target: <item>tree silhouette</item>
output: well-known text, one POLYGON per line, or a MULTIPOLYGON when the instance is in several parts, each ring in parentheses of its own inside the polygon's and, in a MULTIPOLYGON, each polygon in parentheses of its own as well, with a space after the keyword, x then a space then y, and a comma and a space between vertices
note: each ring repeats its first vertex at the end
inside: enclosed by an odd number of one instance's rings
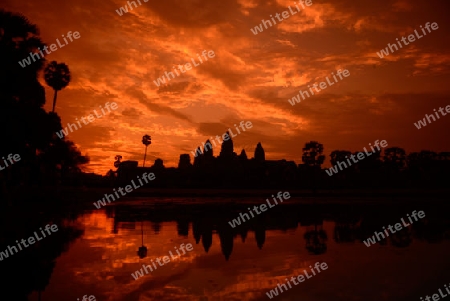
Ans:
POLYGON ((114 166, 117 168, 119 168, 119 167, 121 163, 122 158, 124 158, 120 155, 116 155, 115 158, 114 166))
POLYGON ((423 150, 419 152, 418 156, 419 162, 420 160, 421 164, 426 165, 426 166, 430 164, 438 158, 438 154, 436 152, 427 150, 423 150))
POLYGON ((410 229, 409 228, 405 228, 400 231, 398 231, 389 236, 391 244, 396 247, 403 248, 408 247, 412 242, 412 234, 410 229))
POLYGON ((320 167, 323 163, 325 159, 325 157, 323 154, 323 149, 324 151, 323 145, 319 143, 316 141, 311 141, 308 143, 306 143, 304 148, 303 149, 302 161, 307 165, 312 167, 316 167, 316 166, 320 167))
POLYGON ((406 154, 404 149, 397 147, 389 147, 391 148, 386 148, 384 151, 384 155, 383 159, 386 166, 391 170, 395 171, 399 171, 405 167, 406 159, 406 154))
POLYGON ((337 164, 337 162, 346 162, 345 160, 351 156, 351 152, 350 151, 342 150, 335 150, 331 152, 330 157, 330 162, 333 166, 337 164))
POLYGON ((51 61, 46 67, 44 71, 44 78, 48 86, 52 87, 54 90, 54 94, 52 112, 54 112, 56 103, 57 96, 57 92, 61 90, 66 87, 69 83, 71 79, 70 71, 67 65, 63 63, 58 63, 55 61, 51 61))
POLYGON ((437 158, 440 160, 445 161, 450 161, 450 152, 441 152, 437 154, 437 158))
POLYGON ((145 163, 147 150, 148 145, 152 144, 151 143, 151 136, 150 136, 146 134, 142 138, 142 142, 145 146, 145 151, 144 158, 143 167, 145 167, 145 163))
MULTIPOLYGON (((42 108, 45 102, 45 90, 39 82, 37 76, 46 61, 42 59, 22 68, 18 63, 29 56, 30 52, 36 52, 45 45, 39 37, 39 31, 36 25, 29 22, 27 18, 22 15, 0 10, 0 54, 0 99, 2 107, 0 111, 0 128, 5 129, 2 133, 2 143, 0 143, 0 153, 6 153, 15 152, 29 155, 31 161, 35 161, 38 139, 34 134, 38 133, 40 137, 46 137, 46 142, 42 141, 40 150, 50 143, 51 137, 46 131, 51 118, 42 108)), ((26 159, 22 154, 22 164, 26 159)))
POLYGON ((16 165, 14 177, 7 175, 7 182, 12 185, 20 183, 26 185, 44 183, 49 184, 56 183, 56 176, 69 172, 80 173, 78 165, 87 163, 88 158, 81 155, 73 143, 68 140, 56 138, 55 132, 60 131, 62 127, 58 114, 46 112, 43 108, 45 101, 45 89, 40 83, 38 77, 46 62, 43 57, 28 64, 23 60, 29 58, 30 53, 37 53, 46 45, 40 40, 38 27, 30 22, 22 15, 0 10, 0 62, 0 102, 2 106, 0 113, 0 128, 7 129, 2 134, 2 143, 0 143, 0 153, 4 154, 15 153, 20 154, 21 160, 16 165))
POLYGON ((89 157, 81 155, 80 151, 76 148, 75 144, 71 141, 62 139, 56 139, 51 146, 47 149, 43 153, 39 155, 39 159, 43 162, 43 165, 48 167, 52 170, 55 166, 58 169, 63 179, 70 173, 78 173, 81 171, 80 166, 84 165, 89 163, 89 157))
POLYGON ((319 255, 325 253, 327 249, 326 240, 327 242, 327 236, 326 232, 322 229, 317 230, 317 225, 318 224, 314 223, 314 230, 307 231, 304 235, 304 238, 306 242, 306 248, 310 254, 319 255))
POLYGON ((337 243, 355 242, 356 238, 356 224, 351 222, 337 222, 336 220, 334 231, 334 238, 337 243))
POLYGON ((415 152, 408 154, 407 159, 408 168, 415 171, 420 173, 424 176, 429 173, 437 159, 439 158, 437 153, 427 150, 423 150, 419 152, 415 152))
MULTIPOLYGON (((2 54, 0 57, 0 88, 2 98, 16 97, 16 101, 23 101, 24 92, 31 87, 39 86, 42 87, 37 80, 37 75, 45 63, 45 59, 41 59, 25 67, 21 67, 18 63, 29 56, 30 52, 37 52, 39 47, 42 49, 45 45, 39 37, 39 28, 34 24, 30 23, 26 17, 20 14, 0 10, 0 53, 2 54)), ((44 105, 45 99, 39 99, 39 105, 44 105)))
MULTIPOLYGON (((120 178, 122 173, 121 169, 120 168, 121 163, 122 163, 121 161, 123 157, 120 155, 116 155, 115 158, 114 167, 116 167, 116 171, 114 172, 117 177, 120 178)), ((112 180, 115 178, 111 178, 112 180)))
POLYGON ((312 187, 314 194, 316 191, 316 170, 321 168, 319 167, 324 163, 325 157, 323 154, 323 149, 324 151, 323 145, 315 141, 311 141, 305 144, 305 147, 301 150, 303 150, 302 160, 305 164, 307 166, 312 169, 312 183, 313 187, 312 187))

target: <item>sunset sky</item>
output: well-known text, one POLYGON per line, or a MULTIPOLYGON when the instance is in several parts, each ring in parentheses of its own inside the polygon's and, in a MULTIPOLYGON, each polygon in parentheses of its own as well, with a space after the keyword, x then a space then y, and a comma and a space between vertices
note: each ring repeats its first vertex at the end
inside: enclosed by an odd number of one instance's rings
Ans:
MULTIPOLYGON (((310 6, 256 35, 249 30, 265 20, 294 6, 294 1, 280 0, 180 0, 148 1, 120 17, 115 11, 128 3, 122 0, 30 1, 5 0, 2 6, 6 10, 23 14, 40 29, 42 39, 48 46, 69 31, 78 31, 81 37, 45 57, 49 61, 65 62, 73 75, 69 86, 58 93, 56 111, 61 117, 63 126, 89 114, 107 102, 117 102, 118 109, 68 135, 92 161, 84 170, 104 174, 113 167, 114 155, 122 155, 124 160, 138 160, 141 166, 145 147, 140 140, 147 133, 153 138, 147 156, 150 166, 157 157, 163 159, 166 167, 177 166, 180 154, 189 153, 211 136, 220 135, 241 121, 251 121, 254 127, 234 138, 235 152, 239 154, 243 147, 251 158, 257 143, 262 142, 268 160, 286 159, 301 163, 302 148, 307 141, 316 140, 324 145, 328 166, 330 151, 338 149, 357 151, 377 140, 387 140, 389 146, 401 146, 408 152, 430 149, 436 151, 450 151, 450 143, 447 137, 450 126, 450 116, 444 117, 419 130, 412 124, 440 107, 450 106, 449 2, 444 0, 428 0, 359 1, 349 0, 316 1, 310 6), (351 75, 332 86, 294 106, 287 101, 311 84, 320 82, 338 69, 348 69, 351 75), (376 53, 397 39, 410 34, 428 22, 437 22, 439 28, 381 60, 376 53), (216 56, 160 87, 152 82, 178 64, 185 65, 204 50, 213 50, 216 56)), ((51 111, 53 91, 41 78, 46 90, 46 110, 51 111)), ((213 154, 218 155, 220 148, 216 147, 213 154)))

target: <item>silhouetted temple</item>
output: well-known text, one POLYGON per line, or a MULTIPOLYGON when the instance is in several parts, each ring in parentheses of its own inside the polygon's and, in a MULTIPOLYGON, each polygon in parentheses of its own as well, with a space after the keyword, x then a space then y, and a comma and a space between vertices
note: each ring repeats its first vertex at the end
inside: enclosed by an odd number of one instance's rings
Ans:
POLYGON ((215 158, 212 143, 208 140, 204 142, 202 147, 197 148, 193 163, 189 154, 181 154, 179 159, 178 168, 164 168, 162 159, 157 159, 152 167, 139 167, 137 161, 127 161, 121 162, 117 171, 117 182, 121 185, 126 184, 146 172, 151 172, 155 173, 156 179, 147 185, 150 187, 172 187, 201 188, 206 187, 210 188, 231 187, 257 187, 279 181, 284 179, 288 183, 294 180, 297 168, 295 162, 283 160, 275 161, 265 161, 265 153, 261 143, 258 143, 254 152, 254 158, 248 159, 247 154, 243 148, 239 156, 234 151, 234 145, 230 136, 230 139, 222 142, 219 155, 215 158))
MULTIPOLYGON (((344 188, 417 187, 439 187, 447 185, 445 180, 450 174, 450 152, 437 153, 430 151, 423 151, 407 155, 403 149, 397 147, 385 148, 383 157, 381 151, 375 152, 360 162, 339 170, 330 177, 321 166, 326 158, 322 153, 324 146, 315 141, 308 142, 303 149, 302 164, 297 165, 294 161, 278 160, 266 160, 264 150, 260 142, 256 145, 253 158, 249 159, 243 148, 238 156, 234 151, 234 145, 231 138, 222 142, 219 155, 215 157, 210 139, 197 148, 193 162, 189 154, 181 154, 177 168, 165 168, 162 159, 156 159, 154 165, 150 167, 139 167, 137 161, 128 161, 120 162, 116 173, 112 172, 112 178, 115 185, 127 185, 132 180, 146 172, 153 172, 156 178, 147 187, 172 188, 288 188, 293 189, 314 188, 344 188)), ((330 156, 330 161, 333 166, 340 162, 345 162, 351 155, 357 156, 358 152, 353 153, 345 150, 334 150, 330 156)))

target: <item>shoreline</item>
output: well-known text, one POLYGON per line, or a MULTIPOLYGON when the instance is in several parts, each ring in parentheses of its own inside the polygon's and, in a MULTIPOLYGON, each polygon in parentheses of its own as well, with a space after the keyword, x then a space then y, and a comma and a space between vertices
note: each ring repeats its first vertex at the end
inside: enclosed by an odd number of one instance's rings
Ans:
MULTIPOLYGON (((289 191, 291 198, 288 204, 380 204, 417 203, 447 203, 450 189, 355 189, 333 190, 318 190, 315 194, 311 190, 263 189, 181 189, 159 188, 143 188, 134 191, 112 203, 107 205, 122 204, 130 202, 169 203, 203 204, 216 203, 229 204, 258 203, 281 190, 289 191)), ((27 189, 16 187, 2 196, 3 200, 0 204, 2 208, 15 207, 25 204, 33 207, 45 205, 60 207, 78 207, 87 209, 104 196, 104 193, 110 193, 113 187, 98 187, 94 188, 78 187, 27 187, 27 189)))

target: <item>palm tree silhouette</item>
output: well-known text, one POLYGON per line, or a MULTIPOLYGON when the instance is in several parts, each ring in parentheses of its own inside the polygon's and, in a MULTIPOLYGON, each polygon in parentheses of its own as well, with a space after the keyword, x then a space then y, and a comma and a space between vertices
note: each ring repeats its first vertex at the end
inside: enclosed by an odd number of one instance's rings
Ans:
POLYGON ((120 155, 116 155, 115 158, 116 162, 115 160, 114 165, 117 169, 119 167, 122 159, 122 156, 120 155))
POLYGON ((141 260, 146 257, 147 257, 147 248, 143 243, 143 233, 144 235, 143 226, 143 221, 141 221, 141 232, 142 242, 142 246, 138 249, 137 254, 141 260))
POLYGON ((52 112, 54 112, 56 103, 57 95, 57 91, 58 91, 66 87, 69 83, 71 79, 70 71, 67 65, 63 63, 58 63, 55 61, 51 61, 46 67, 44 71, 44 78, 48 86, 52 87, 54 90, 54 95, 52 112))
POLYGON ((145 167, 145 163, 147 150, 148 145, 152 144, 151 143, 151 137, 148 135, 144 135, 142 139, 142 142, 145 146, 145 151, 144 158, 143 167, 145 167))

